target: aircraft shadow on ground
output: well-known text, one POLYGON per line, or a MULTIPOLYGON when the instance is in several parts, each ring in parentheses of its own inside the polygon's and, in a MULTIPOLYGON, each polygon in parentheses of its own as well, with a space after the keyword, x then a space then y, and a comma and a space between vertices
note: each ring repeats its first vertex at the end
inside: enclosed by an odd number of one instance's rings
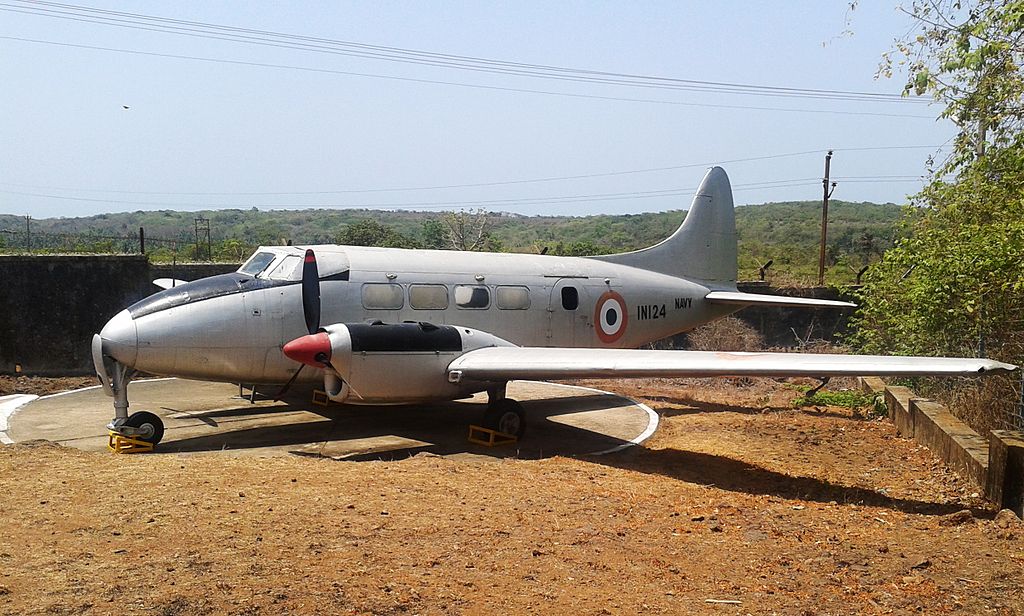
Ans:
MULTIPOLYGON (((656 397, 651 399, 658 402, 688 406, 688 408, 678 408, 662 406, 651 406, 660 416, 668 417, 729 412, 746 415, 764 415, 796 410, 790 406, 783 407, 766 405, 758 406, 731 405, 719 403, 705 402, 687 398, 656 397)), ((803 412, 818 417, 826 417, 843 420, 858 421, 864 418, 853 414, 827 410, 817 410, 817 407, 799 409, 803 412)))
POLYGON ((706 402, 687 397, 657 396, 648 399, 656 403, 679 405, 687 408, 677 408, 661 406, 655 407, 659 414, 667 417, 711 413, 731 412, 741 414, 762 414, 766 408, 770 411, 782 410, 764 405, 758 407, 706 402))
MULTIPOLYGON (((907 513, 934 515, 944 515, 963 509, 962 505, 936 503, 911 499, 895 498, 867 488, 848 486, 813 477, 793 476, 766 469, 757 465, 724 456, 673 449, 660 449, 634 448, 620 455, 587 458, 592 462, 616 468, 669 477, 683 482, 715 487, 726 491, 824 503, 853 504, 880 507, 907 513)), ((979 511, 976 515, 985 514, 979 511)))
POLYGON ((511 457, 532 459, 561 455, 583 455, 616 447, 627 441, 554 420, 558 416, 617 407, 624 402, 619 398, 596 394, 522 401, 529 422, 526 439, 517 444, 491 448, 467 442, 468 425, 480 423, 485 405, 481 403, 455 402, 435 405, 378 407, 337 405, 322 407, 308 405, 244 406, 186 414, 181 419, 194 419, 220 429, 212 434, 175 439, 172 427, 159 447, 159 451, 173 453, 250 449, 262 447, 303 446, 303 450, 292 452, 303 455, 319 455, 316 445, 334 441, 357 441, 393 437, 379 449, 359 451, 359 443, 343 457, 347 460, 386 460, 403 459, 422 451, 443 455, 470 453, 499 458, 511 457), (319 415, 324 420, 283 422, 232 430, 231 425, 251 416, 263 417, 304 411, 319 415), (409 441, 409 446, 401 446, 402 439, 409 441))
MULTIPOLYGON (((875 506, 908 513, 943 515, 959 510, 963 506, 892 497, 867 488, 844 485, 812 477, 787 475, 730 457, 673 449, 649 449, 641 446, 608 456, 586 455, 615 447, 626 441, 551 420, 565 414, 605 409, 622 403, 620 399, 595 394, 523 402, 531 426, 524 442, 510 446, 488 448, 466 442, 467 425, 480 422, 484 404, 460 402, 435 405, 382 407, 349 406, 313 407, 307 405, 243 406, 188 414, 187 418, 222 420, 221 430, 212 434, 162 442, 160 452, 178 453, 244 449, 274 446, 313 446, 329 441, 396 437, 409 440, 409 445, 385 450, 353 451, 342 457, 347 461, 402 460, 421 452, 443 455, 469 453, 497 458, 536 459, 558 455, 581 456, 596 464, 649 474, 654 474, 693 484, 711 486, 727 491, 817 502, 875 506), (262 416, 308 411, 321 415, 322 420, 285 423, 230 430, 231 423, 249 416, 262 416)), ((687 412, 743 412, 761 414, 761 408, 709 404, 690 400, 683 402, 699 408, 687 412)), ((291 453, 321 457, 314 446, 291 453)))

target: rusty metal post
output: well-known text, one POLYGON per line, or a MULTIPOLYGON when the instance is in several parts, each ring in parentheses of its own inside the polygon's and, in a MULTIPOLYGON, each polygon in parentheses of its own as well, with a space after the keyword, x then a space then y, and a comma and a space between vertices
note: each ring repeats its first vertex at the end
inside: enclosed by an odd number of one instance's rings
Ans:
POLYGON ((823 181, 823 198, 822 213, 821 234, 819 254, 819 262, 818 285, 824 287, 825 254, 826 246, 828 212, 828 201, 836 185, 835 181, 831 185, 832 191, 829 184, 830 163, 833 151, 829 150, 825 157, 825 171, 823 181))

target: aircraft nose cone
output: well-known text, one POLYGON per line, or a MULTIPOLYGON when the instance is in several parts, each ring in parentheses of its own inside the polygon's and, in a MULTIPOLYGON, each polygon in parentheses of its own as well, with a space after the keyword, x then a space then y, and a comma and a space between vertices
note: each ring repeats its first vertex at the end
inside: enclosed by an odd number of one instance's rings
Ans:
POLYGON ((102 329, 100 333, 102 344, 103 353, 113 358, 125 366, 134 367, 138 353, 138 338, 136 324, 127 309, 123 310, 113 317, 102 329))
POLYGON ((330 362, 332 351, 330 338, 327 333, 322 332, 315 334, 303 336, 285 344, 282 350, 287 357, 295 361, 314 367, 320 368, 330 362))

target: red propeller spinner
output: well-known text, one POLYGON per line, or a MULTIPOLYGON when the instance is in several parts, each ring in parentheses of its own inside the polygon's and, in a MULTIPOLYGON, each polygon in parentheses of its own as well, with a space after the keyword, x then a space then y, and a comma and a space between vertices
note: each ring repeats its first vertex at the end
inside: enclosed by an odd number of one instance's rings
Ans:
POLYGON ((319 332, 292 340, 283 346, 282 351, 290 359, 312 367, 319 368, 326 366, 330 362, 332 351, 331 342, 329 336, 326 332, 319 332))

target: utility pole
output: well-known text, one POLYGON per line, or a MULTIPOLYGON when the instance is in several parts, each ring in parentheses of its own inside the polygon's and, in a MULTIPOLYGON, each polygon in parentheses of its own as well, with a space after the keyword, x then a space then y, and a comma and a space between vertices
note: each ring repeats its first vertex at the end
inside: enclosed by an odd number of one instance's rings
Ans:
POLYGON ((212 262, 212 247, 210 233, 210 220, 201 216, 194 219, 195 225, 196 261, 200 260, 201 248, 204 238, 207 251, 207 260, 212 262))
POLYGON ((825 169, 823 181, 823 199, 822 212, 821 235, 819 255, 819 263, 818 286, 824 286, 825 255, 826 245, 828 214, 828 205, 829 199, 836 186, 836 182, 829 183, 830 169, 830 163, 833 151, 829 150, 825 157, 825 169))
POLYGON ((140 226, 139 229, 139 239, 140 252, 143 256, 146 254, 145 245, 145 235, 144 228, 140 226))
POLYGON ((26 222, 26 252, 31 254, 31 216, 27 215, 25 216, 26 222))

